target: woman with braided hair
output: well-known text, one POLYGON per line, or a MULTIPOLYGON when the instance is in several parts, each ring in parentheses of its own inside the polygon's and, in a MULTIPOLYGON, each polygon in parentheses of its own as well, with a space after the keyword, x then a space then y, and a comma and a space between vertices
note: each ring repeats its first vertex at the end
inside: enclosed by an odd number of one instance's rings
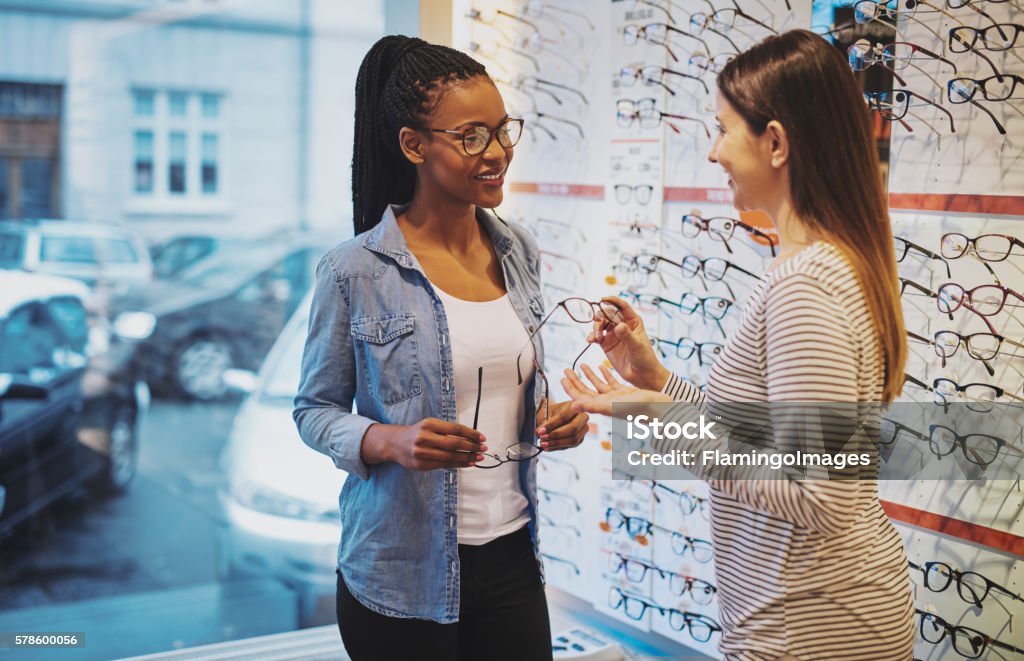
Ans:
POLYGON ((529 234, 486 211, 500 205, 505 174, 522 130, 522 120, 508 117, 500 94, 482 65, 461 52, 413 38, 389 35, 373 46, 362 62, 356 84, 355 143, 352 170, 355 237, 331 250, 319 263, 294 417, 303 440, 348 473, 339 501, 343 532, 338 554, 337 615, 344 644, 352 659, 551 659, 550 629, 537 552, 535 458, 538 452, 576 447, 587 433, 588 415, 545 401, 546 382, 535 366, 543 361, 543 347, 532 336, 543 314, 537 246, 529 234))

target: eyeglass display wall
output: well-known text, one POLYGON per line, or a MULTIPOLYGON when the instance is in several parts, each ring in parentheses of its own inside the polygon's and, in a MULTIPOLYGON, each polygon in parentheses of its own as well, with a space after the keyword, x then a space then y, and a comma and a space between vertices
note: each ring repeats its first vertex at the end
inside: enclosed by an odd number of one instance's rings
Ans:
MULTIPOLYGON (((777 249, 777 237, 766 216, 734 212, 721 168, 706 159, 714 134, 715 75, 730 57, 776 31, 811 27, 844 43, 853 69, 861 71, 881 135, 890 135, 887 173, 910 351, 904 401, 970 401, 982 416, 1002 415, 1006 437, 993 454, 965 420, 934 418, 885 422, 882 436, 899 437, 898 450, 940 454, 950 469, 946 480, 881 482, 884 505, 904 537, 919 615, 916 658, 1018 658, 1006 646, 1021 647, 1024 585, 1024 498, 1019 481, 985 479, 994 461, 1021 472, 1021 416, 1008 407, 1024 396, 1024 244, 1020 242, 1024 217, 1024 19, 1016 3, 981 0, 903 0, 885 5, 865 0, 841 8, 787 0, 531 0, 457 0, 453 4, 453 45, 483 61, 502 92, 510 115, 526 119, 499 216, 528 227, 540 242, 545 296, 549 310, 568 297, 623 296, 642 312, 657 351, 671 369, 701 385, 730 332, 736 329, 743 304, 777 249)), ((612 432, 607 420, 595 419, 593 432, 579 449, 542 455, 539 461, 540 536, 547 581, 624 623, 717 658, 720 633, 706 489, 701 482, 625 480, 611 473, 612 432)), ((562 309, 545 326, 546 370, 554 391, 561 373, 584 350, 587 329, 562 309)), ((592 348, 580 360, 598 363, 601 352, 592 348)))

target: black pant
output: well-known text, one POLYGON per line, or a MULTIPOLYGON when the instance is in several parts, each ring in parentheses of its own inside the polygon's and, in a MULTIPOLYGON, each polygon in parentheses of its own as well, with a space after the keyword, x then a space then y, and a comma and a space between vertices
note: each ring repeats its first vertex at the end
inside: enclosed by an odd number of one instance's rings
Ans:
POLYGON ((528 529, 524 528, 481 546, 458 546, 461 568, 460 615, 458 623, 444 624, 422 619, 393 618, 379 614, 365 607, 352 596, 340 574, 338 578, 337 607, 338 624, 345 647, 353 661, 372 661, 396 659, 426 659, 441 661, 459 661, 475 659, 522 661, 543 661, 552 659, 550 625, 545 594, 534 557, 528 529))

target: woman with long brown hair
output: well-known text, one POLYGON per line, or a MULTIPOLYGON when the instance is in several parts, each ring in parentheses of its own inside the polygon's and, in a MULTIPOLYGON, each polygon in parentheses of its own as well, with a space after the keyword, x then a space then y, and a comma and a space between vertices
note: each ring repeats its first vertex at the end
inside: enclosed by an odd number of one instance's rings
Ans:
MULTIPOLYGON (((704 394, 659 364, 638 314, 619 298, 606 299, 619 308, 624 320, 612 328, 596 328, 591 340, 601 345, 618 375, 636 387, 624 386, 603 366, 599 375, 584 365, 589 385, 568 370, 562 383, 581 411, 612 414, 611 403, 673 401, 706 404, 829 402, 829 408, 849 404, 862 416, 895 399, 902 389, 906 349, 890 223, 869 114, 856 81, 837 49, 808 31, 792 31, 768 39, 736 57, 719 75, 717 101, 719 132, 708 158, 726 171, 737 209, 767 211, 778 230, 781 250, 747 301, 739 326, 711 368, 704 394)), ((907 564, 900 537, 880 506, 874 473, 866 479, 728 479, 728 471, 710 474, 711 524, 723 630, 720 649, 730 659, 909 659, 913 648, 913 608, 907 564)), ((784 451, 804 429, 779 423, 773 412, 767 450, 784 451)))

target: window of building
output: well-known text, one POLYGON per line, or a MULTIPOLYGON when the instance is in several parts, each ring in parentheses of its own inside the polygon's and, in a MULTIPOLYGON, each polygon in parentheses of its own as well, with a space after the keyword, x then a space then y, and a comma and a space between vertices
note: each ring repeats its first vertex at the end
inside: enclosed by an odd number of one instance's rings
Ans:
POLYGON ((155 95, 152 90, 136 90, 133 92, 134 102, 134 115, 141 117, 151 117, 154 113, 154 101, 155 95))
POLYGON ((187 145, 185 132, 174 131, 169 134, 168 181, 168 191, 173 194, 181 194, 186 192, 186 161, 187 155, 186 151, 187 145))
POLYGON ((136 89, 132 91, 135 107, 132 189, 136 195, 157 199, 216 199, 224 193, 223 166, 224 159, 223 118, 223 96, 211 91, 158 90, 136 89))
POLYGON ((151 193, 153 189, 153 133, 149 131, 135 131, 134 192, 141 193, 151 193))
POLYGON ((181 92, 172 92, 168 94, 168 112, 171 117, 184 117, 187 115, 188 103, 188 94, 181 92))
POLYGON ((204 133, 202 137, 201 174, 202 193, 207 194, 215 194, 217 191, 217 171, 218 167, 217 152, 217 135, 210 133, 204 133))

